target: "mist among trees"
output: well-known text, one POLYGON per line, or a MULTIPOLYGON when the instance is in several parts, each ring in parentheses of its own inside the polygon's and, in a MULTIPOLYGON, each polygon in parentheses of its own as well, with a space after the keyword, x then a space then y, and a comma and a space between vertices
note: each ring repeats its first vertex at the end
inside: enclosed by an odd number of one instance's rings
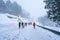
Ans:
POLYGON ((13 3, 9 0, 6 1, 6 3, 2 0, 0 0, 0 13, 7 13, 17 16, 27 17, 27 19, 29 14, 27 13, 29 12, 23 13, 24 12, 20 5, 17 4, 17 2, 13 2, 13 3))

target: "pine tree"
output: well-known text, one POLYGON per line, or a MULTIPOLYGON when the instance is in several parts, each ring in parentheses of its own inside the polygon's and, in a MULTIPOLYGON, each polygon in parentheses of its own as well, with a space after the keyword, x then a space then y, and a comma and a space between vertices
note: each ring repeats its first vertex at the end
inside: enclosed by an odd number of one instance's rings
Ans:
POLYGON ((48 9, 47 14, 48 14, 48 18, 52 20, 53 21, 58 23, 59 22, 60 24, 60 0, 46 0, 44 1, 46 4, 45 8, 48 9))
POLYGON ((11 1, 9 0, 7 0, 6 4, 9 10, 11 9, 12 5, 11 1))
POLYGON ((8 6, 9 12, 7 13, 18 16, 19 15, 21 15, 21 6, 16 3, 18 2, 13 2, 13 3, 9 0, 6 2, 7 8, 8 6))
POLYGON ((7 8, 3 0, 0 0, 0 12, 6 12, 7 10, 7 8))

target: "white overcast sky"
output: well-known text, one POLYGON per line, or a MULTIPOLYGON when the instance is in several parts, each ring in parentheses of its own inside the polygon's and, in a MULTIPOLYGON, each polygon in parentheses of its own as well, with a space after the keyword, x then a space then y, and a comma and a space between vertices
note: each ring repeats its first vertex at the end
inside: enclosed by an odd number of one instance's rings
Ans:
POLYGON ((46 10, 44 9, 45 3, 43 1, 45 0, 11 0, 12 2, 15 1, 20 5, 21 5, 21 7, 25 10, 30 13, 31 17, 35 17, 36 18, 40 16, 42 16, 46 14, 46 10))

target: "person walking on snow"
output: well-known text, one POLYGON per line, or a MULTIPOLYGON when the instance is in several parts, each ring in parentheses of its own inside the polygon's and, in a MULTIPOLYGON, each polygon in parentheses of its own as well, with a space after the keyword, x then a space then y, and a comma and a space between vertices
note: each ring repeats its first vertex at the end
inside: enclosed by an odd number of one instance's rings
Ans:
POLYGON ((24 23, 22 21, 22 28, 24 28, 24 23))
POLYGON ((19 16, 18 17, 18 26, 20 30, 21 24, 21 20, 19 16))
POLYGON ((34 21, 33 24, 34 29, 35 29, 36 23, 34 21))

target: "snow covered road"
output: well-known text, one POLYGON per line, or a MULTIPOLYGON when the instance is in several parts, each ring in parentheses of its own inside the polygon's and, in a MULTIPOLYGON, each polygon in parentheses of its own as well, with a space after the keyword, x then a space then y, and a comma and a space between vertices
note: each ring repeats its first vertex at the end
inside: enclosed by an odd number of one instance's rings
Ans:
POLYGON ((35 28, 34 30, 32 26, 28 26, 23 29, 23 28, 20 29, 16 27, 18 25, 11 25, 13 26, 9 25, 10 26, 6 25, 2 25, 4 26, 0 25, 0 40, 60 40, 60 36, 57 35, 47 30, 40 28, 36 26, 36 30, 35 28), (1 26, 2 26, 2 27, 1 28, 1 26), (3 29, 3 27, 4 27, 4 28, 3 29))
POLYGON ((15 19, 10 19, 5 16, 7 15, 0 14, 0 40, 60 40, 60 36, 59 36, 55 34, 50 31, 44 29, 40 27, 37 27, 37 25, 35 30, 32 25, 25 26, 25 28, 21 28, 19 29, 17 25, 18 25, 17 22, 17 20, 15 19))

